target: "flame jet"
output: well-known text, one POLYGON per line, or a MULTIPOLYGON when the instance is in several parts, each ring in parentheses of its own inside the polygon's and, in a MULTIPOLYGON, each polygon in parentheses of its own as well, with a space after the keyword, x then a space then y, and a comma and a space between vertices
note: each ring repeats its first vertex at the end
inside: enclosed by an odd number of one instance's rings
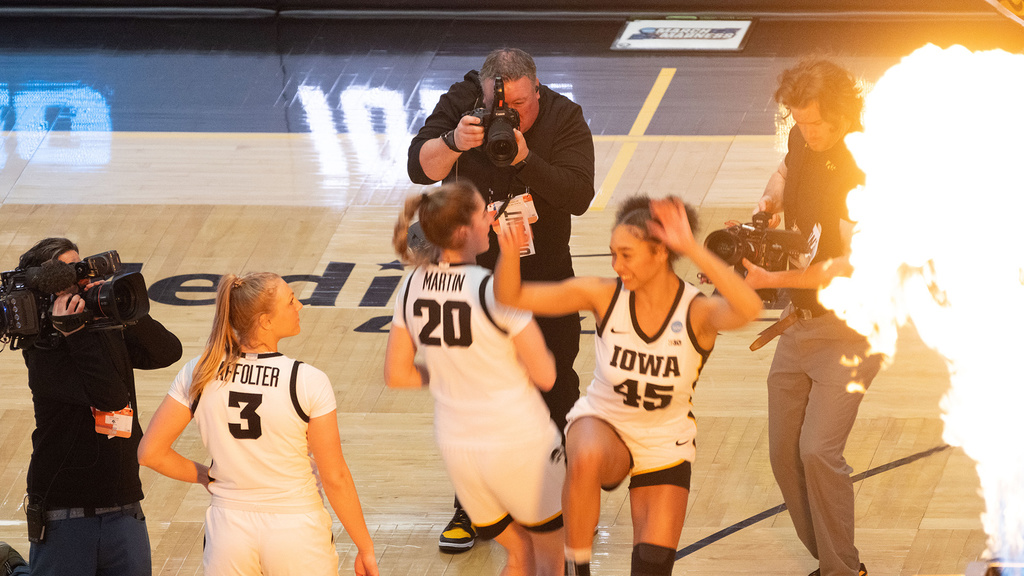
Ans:
POLYGON ((851 327, 868 336, 875 350, 893 356, 898 326, 912 322, 924 342, 946 358, 951 387, 942 400, 945 442, 961 447, 976 462, 986 509, 981 519, 988 538, 988 553, 1004 562, 1024 562, 1024 369, 1024 231, 1019 223, 1024 214, 1024 175, 1021 170, 1024 147, 1024 56, 995 51, 973 53, 958 45, 944 50, 928 44, 886 72, 866 98, 863 133, 850 134, 846 143, 866 175, 866 184, 847 197, 851 218, 858 223, 852 241, 852 277, 838 278, 819 296, 823 304, 835 310, 851 327))

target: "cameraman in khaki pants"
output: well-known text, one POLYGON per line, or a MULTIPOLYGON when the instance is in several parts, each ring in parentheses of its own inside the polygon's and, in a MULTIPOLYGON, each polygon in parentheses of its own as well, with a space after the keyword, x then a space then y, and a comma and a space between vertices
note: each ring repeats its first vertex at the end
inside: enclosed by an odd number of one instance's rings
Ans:
POLYGON ((789 111, 797 126, 790 132, 787 156, 769 181, 757 209, 773 214, 772 225, 778 225, 780 212, 784 212, 788 229, 797 230, 806 237, 811 256, 804 267, 772 273, 743 260, 748 270, 747 281, 754 288, 789 288, 792 303, 778 324, 768 329, 754 347, 781 333, 768 379, 769 439, 772 468, 800 539, 820 565, 810 576, 867 576, 854 542, 854 496, 849 467, 842 455, 864 393, 880 368, 880 356, 867 356, 867 340, 818 303, 817 292, 837 276, 850 274, 848 256, 853 226, 846 208, 847 193, 865 180, 843 140, 848 133, 861 129, 862 94, 852 74, 829 60, 809 59, 782 73, 774 99, 789 111))

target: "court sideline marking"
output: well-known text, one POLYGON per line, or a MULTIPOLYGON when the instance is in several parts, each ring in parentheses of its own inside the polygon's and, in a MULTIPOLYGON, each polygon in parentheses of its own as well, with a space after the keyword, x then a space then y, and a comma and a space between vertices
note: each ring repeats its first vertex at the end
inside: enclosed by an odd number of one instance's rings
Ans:
MULTIPOLYGON (((704 538, 677 551, 675 557, 677 561, 740 530, 785 511, 787 508, 785 504, 781 504, 750 517, 704 538)), ((857 482, 881 473, 906 465, 950 448, 950 446, 944 444, 932 448, 874 468, 855 475, 851 478, 852 482, 857 482)))
MULTIPOLYGON (((610 169, 591 204, 591 210, 603 210, 607 205, 638 146, 638 141, 626 141, 620 149, 610 169)), ((643 136, 664 96, 670 83, 676 72, 676 68, 663 68, 654 83, 635 121, 628 134, 631 137, 643 136)))

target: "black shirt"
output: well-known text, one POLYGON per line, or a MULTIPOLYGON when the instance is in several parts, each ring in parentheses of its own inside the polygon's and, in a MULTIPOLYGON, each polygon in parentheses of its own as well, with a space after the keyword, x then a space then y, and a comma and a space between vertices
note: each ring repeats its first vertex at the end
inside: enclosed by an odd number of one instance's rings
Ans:
POLYGON ((156 321, 146 315, 137 324, 125 328, 95 331, 81 330, 59 339, 59 344, 53 350, 34 347, 23 350, 33 402, 36 426, 32 436, 33 450, 28 475, 28 492, 33 501, 43 501, 48 509, 80 507, 111 507, 139 501, 143 497, 136 451, 142 436, 139 420, 133 369, 155 369, 169 366, 181 358, 181 341, 156 321), (131 438, 109 437, 97 433, 91 407, 104 411, 117 411, 130 405, 134 412, 131 438))
MULTIPOLYGON (((810 238, 816 225, 820 225, 821 230, 816 253, 811 264, 842 256, 847 252, 841 237, 840 220, 850 220, 846 202, 848 193, 858 186, 864 184, 865 176, 842 140, 828 150, 817 152, 808 147, 799 129, 795 127, 790 132, 788 152, 786 157, 787 175, 783 199, 787 228, 791 228, 795 225, 805 237, 810 238)), ((790 294, 794 305, 821 312, 825 309, 818 303, 817 289, 791 289, 790 294)))
MULTIPOLYGON (((594 148, 592 136, 579 105, 544 86, 540 86, 539 116, 524 136, 531 154, 528 163, 521 169, 495 166, 481 149, 473 149, 463 153, 444 181, 468 180, 476 186, 487 203, 523 193, 528 186, 538 213, 538 220, 532 225, 537 253, 522 260, 523 280, 560 280, 573 275, 569 246, 572 215, 581 215, 586 211, 594 197, 594 148)), ((420 150, 425 142, 455 128, 463 113, 482 106, 482 95, 477 72, 471 71, 444 94, 409 146, 408 171, 412 181, 419 184, 430 184, 435 182, 425 175, 419 161, 420 150)), ((497 237, 491 231, 489 251, 477 257, 480 265, 493 269, 498 253, 497 237)))

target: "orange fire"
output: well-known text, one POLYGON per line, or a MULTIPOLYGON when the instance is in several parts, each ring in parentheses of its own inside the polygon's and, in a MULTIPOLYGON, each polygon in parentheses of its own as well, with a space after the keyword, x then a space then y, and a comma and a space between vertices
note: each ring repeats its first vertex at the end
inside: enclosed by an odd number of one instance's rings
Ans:
POLYGON ((942 402, 945 441, 962 448, 976 462, 987 511, 982 516, 990 554, 1010 563, 1024 561, 1024 378, 1021 360, 1024 355, 1024 225, 1024 161, 1024 56, 995 51, 973 53, 959 46, 943 50, 930 44, 914 52, 884 74, 867 96, 863 132, 849 135, 846 142, 866 175, 866 185, 852 192, 847 203, 857 225, 852 244, 853 277, 836 279, 821 295, 821 302, 836 311, 850 326, 869 337, 874 349, 891 357, 895 351, 898 326, 912 323, 925 343, 945 357, 950 373, 950 388, 942 402))

